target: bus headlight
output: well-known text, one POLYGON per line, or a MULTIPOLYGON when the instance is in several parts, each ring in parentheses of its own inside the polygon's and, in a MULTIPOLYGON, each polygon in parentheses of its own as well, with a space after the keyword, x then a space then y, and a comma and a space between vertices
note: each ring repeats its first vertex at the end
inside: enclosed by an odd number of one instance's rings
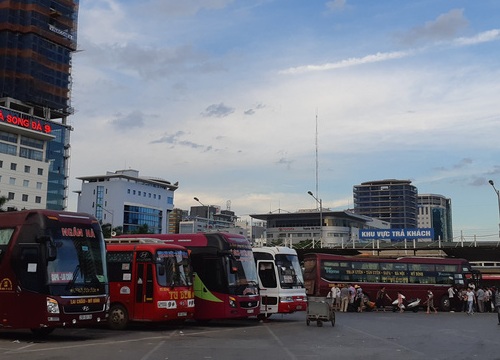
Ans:
POLYGON ((51 298, 47 297, 46 299, 47 311, 50 314, 60 314, 58 302, 55 300, 51 298))
POLYGON ((229 297, 229 306, 233 308, 237 308, 237 303, 235 298, 233 297, 229 297))
POLYGON ((287 297, 282 297, 280 298, 280 302, 293 302, 293 297, 289 296, 287 297))

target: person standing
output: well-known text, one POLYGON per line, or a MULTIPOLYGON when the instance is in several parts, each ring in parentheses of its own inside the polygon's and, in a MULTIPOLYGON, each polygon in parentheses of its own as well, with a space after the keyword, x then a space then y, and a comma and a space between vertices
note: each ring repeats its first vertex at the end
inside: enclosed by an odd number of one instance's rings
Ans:
POLYGON ((355 287, 351 284, 350 283, 348 288, 349 290, 349 300, 348 311, 352 311, 355 312, 356 310, 354 303, 356 295, 356 291, 355 287))
POLYGON ((467 314, 469 315, 473 315, 474 311, 475 293, 473 289, 469 287, 466 292, 468 309, 467 314))
POLYGON ((364 296, 362 288, 358 285, 355 285, 356 292, 355 299, 355 304, 357 311, 358 312, 362 312, 363 310, 364 303, 363 302, 364 296))
POLYGON ((336 284, 335 289, 335 310, 340 310, 341 302, 341 286, 344 286, 340 284, 336 284))
POLYGON ((500 289, 496 289, 494 294, 494 298, 496 310, 497 313, 498 325, 500 325, 500 289))
POLYGON ((482 287, 478 287, 477 294, 476 292, 477 298, 477 309, 479 313, 483 313, 484 311, 484 307, 485 293, 482 287))
POLYGON ((340 292, 341 304, 340 308, 340 312, 347 312, 348 307, 349 303, 349 288, 345 284, 341 286, 340 292))
POLYGON ((458 295, 454 285, 451 285, 448 289, 448 293, 450 308, 450 312, 452 312, 456 310, 457 306, 456 300, 458 295))

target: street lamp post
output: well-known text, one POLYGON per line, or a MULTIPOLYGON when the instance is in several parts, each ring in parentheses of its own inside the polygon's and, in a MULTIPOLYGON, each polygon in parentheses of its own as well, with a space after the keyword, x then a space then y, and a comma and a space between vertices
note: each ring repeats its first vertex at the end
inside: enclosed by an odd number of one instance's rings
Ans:
POLYGON ((494 190, 497 195, 498 202, 499 220, 499 240, 500 238, 500 190, 496 189, 496 188, 494 184, 493 180, 489 180, 489 184, 493 187, 494 190))
POLYGON ((100 204, 96 204, 96 206, 100 208, 107 213, 111 215, 110 231, 110 235, 113 231, 114 213, 112 210, 109 210, 105 208, 100 204))
POLYGON ((201 204, 204 208, 206 206, 207 208, 207 224, 206 226, 208 232, 209 229, 210 212, 210 210, 209 206, 207 206, 202 203, 197 197, 194 197, 194 200, 201 204))
POLYGON ((315 199, 315 201, 319 204, 320 220, 320 243, 322 247, 323 231, 323 225, 322 206, 322 199, 319 199, 316 197, 314 195, 311 191, 308 191, 308 194, 315 199))

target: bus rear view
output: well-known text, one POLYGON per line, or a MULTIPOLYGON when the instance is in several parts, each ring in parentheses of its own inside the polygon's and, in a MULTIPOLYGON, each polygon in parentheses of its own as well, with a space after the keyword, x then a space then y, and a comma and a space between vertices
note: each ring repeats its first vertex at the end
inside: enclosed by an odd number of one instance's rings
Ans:
POLYGON ((36 334, 44 335, 59 327, 82 327, 94 325, 105 320, 107 308, 109 304, 105 257, 105 247, 100 226, 96 219, 86 214, 45 210, 28 210, 24 211, 0 213, 0 308, 1 318, 0 328, 11 329, 30 329, 36 334))

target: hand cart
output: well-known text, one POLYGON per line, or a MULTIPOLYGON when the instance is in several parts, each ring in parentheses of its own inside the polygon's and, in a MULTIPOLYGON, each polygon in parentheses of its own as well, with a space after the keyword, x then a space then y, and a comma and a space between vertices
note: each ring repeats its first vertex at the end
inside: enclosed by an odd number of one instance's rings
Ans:
POLYGON ((329 299, 325 297, 310 297, 309 295, 308 300, 307 312, 306 323, 308 327, 311 321, 316 321, 318 327, 323 326, 323 321, 331 321, 333 327, 335 324, 335 312, 329 299))

